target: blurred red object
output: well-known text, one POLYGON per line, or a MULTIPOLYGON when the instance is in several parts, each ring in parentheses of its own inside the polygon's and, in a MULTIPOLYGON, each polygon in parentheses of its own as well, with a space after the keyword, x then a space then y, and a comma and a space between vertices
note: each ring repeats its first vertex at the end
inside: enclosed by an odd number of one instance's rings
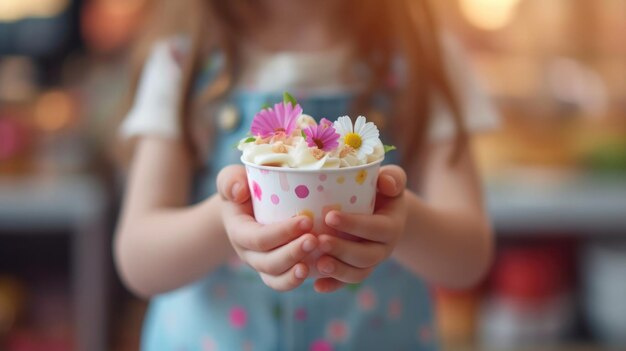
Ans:
POLYGON ((19 173, 28 167, 28 155, 32 148, 32 129, 22 119, 17 117, 23 117, 7 113, 0 113, 0 174, 12 174, 19 173))
POLYGON ((547 244, 519 245, 505 248, 500 251, 495 262, 490 283, 491 289, 483 305, 481 325, 481 341, 490 347, 498 348, 513 345, 548 345, 560 342, 571 332, 575 315, 572 289, 573 271, 573 251, 568 241, 547 244))
POLYGON ((494 269, 492 281, 493 294, 503 296, 514 299, 522 303, 532 303, 563 292, 568 289, 571 279, 571 267, 568 248, 557 244, 552 245, 525 247, 513 247, 502 250, 499 254, 494 269))
POLYGON ((67 338, 55 337, 43 337, 34 332, 25 330, 23 331, 15 332, 11 334, 7 341, 7 351, 65 351, 74 349, 71 340, 67 338))
POLYGON ((25 144, 25 129, 20 122, 12 118, 4 118, 0 117, 0 160, 7 160, 17 155, 23 148, 25 144))

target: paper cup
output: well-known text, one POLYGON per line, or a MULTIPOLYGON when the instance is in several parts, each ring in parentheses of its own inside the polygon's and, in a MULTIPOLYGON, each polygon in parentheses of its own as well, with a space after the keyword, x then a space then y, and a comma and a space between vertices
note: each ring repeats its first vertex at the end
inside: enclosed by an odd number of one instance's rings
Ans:
MULTIPOLYGON (((367 214, 372 214, 374 210, 378 173, 382 160, 365 165, 334 169, 308 170, 278 167, 260 166, 242 160, 245 166, 252 199, 254 214, 257 222, 264 224, 275 223, 299 215, 305 215, 312 219, 314 225, 312 234, 339 234, 324 224, 324 219, 327 213, 334 210, 350 213, 367 214)), ((306 261, 309 265, 310 277, 319 277, 314 261, 320 256, 320 252, 313 252, 306 261)))

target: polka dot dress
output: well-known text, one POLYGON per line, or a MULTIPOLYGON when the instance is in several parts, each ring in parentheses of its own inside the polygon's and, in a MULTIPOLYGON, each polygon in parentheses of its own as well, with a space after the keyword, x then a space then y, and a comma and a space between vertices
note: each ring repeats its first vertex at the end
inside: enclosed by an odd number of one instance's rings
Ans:
MULTIPOLYGON (((305 351, 382 350, 437 350, 432 324, 432 312, 428 291, 422 282, 393 261, 384 262, 361 284, 347 286, 332 294, 318 294, 313 289, 313 280, 307 280, 300 288, 282 294, 266 287, 257 273, 237 260, 232 260, 200 281, 175 291, 158 296, 152 300, 146 319, 142 341, 142 350, 151 351, 171 350, 200 351, 282 351, 301 350, 305 351)), ((250 182, 252 197, 267 211, 286 211, 286 207, 293 199, 305 201, 326 198, 339 188, 375 186, 375 179, 366 170, 352 175, 320 174, 305 182, 300 182, 287 175, 276 175, 276 185, 270 188, 263 186, 261 178, 250 182)), ((246 133, 245 127, 250 125, 251 118, 263 103, 276 101, 280 96, 253 93, 236 93, 230 98, 228 114, 221 123, 231 128, 217 134, 213 152, 214 158, 208 161, 207 172, 199 174, 196 183, 196 197, 200 200, 213 193, 216 173, 227 164, 239 164, 239 152, 231 147, 246 133), (237 124, 230 123, 235 110, 242 120, 237 124)), ((339 116, 348 110, 350 95, 298 98, 305 110, 316 116, 339 116)), ((361 206, 373 210, 375 204, 360 192, 356 191, 348 195, 343 203, 328 202, 315 211, 306 208, 290 209, 295 212, 318 220, 333 210, 344 210, 361 206)), ((258 177, 272 177, 272 173, 266 171, 258 177)))

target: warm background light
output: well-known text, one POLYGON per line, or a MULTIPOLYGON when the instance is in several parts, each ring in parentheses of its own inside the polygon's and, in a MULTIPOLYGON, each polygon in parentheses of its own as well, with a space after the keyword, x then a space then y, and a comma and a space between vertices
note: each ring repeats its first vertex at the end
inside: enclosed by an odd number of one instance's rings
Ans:
POLYGON ((54 90, 42 94, 35 104, 34 115, 36 125, 44 131, 49 132, 53 132, 61 129, 70 123, 74 110, 72 99, 67 93, 58 90, 54 90))
POLYGON ((90 49, 99 53, 112 52, 122 47, 130 41, 136 27, 141 23, 140 19, 147 2, 146 0, 93 0, 88 2, 83 6, 81 19, 82 35, 90 49))
POLYGON ((27 18, 53 17, 63 12, 69 6, 69 0, 2 0, 0 3, 0 21, 4 21, 8 22, 21 20, 27 18))
POLYGON ((514 16, 516 8, 520 1, 521 0, 459 0, 459 4, 462 11, 465 16, 470 23, 479 28, 487 30, 497 30, 503 28, 511 21, 514 16))

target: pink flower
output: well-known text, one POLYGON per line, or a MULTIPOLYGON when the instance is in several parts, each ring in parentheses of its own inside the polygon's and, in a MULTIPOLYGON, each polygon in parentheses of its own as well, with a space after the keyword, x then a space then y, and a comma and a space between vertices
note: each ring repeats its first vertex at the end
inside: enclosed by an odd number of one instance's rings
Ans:
POLYGON ((297 118, 302 114, 302 109, 298 103, 294 106, 290 103, 282 103, 275 104, 273 108, 264 109, 257 113, 254 118, 251 125, 251 133, 255 136, 260 136, 264 138, 282 134, 285 135, 290 135, 296 127, 297 118))
POLYGON ((309 147, 316 147, 324 151, 331 151, 339 145, 338 140, 340 136, 335 130, 332 124, 328 124, 323 120, 319 125, 315 126, 310 126, 303 130, 303 131, 306 136, 306 140, 309 147))
POLYGON ((248 318, 247 311, 243 308, 238 306, 234 306, 230 311, 230 323, 233 328, 240 329, 246 326, 248 318))
POLYGON ((324 127, 324 128, 328 127, 332 127, 333 126, 333 122, 325 118, 322 118, 319 124, 319 125, 324 127))
POLYGON ((262 199, 262 190, 258 183, 256 181, 252 181, 252 192, 254 197, 260 202, 262 199))

